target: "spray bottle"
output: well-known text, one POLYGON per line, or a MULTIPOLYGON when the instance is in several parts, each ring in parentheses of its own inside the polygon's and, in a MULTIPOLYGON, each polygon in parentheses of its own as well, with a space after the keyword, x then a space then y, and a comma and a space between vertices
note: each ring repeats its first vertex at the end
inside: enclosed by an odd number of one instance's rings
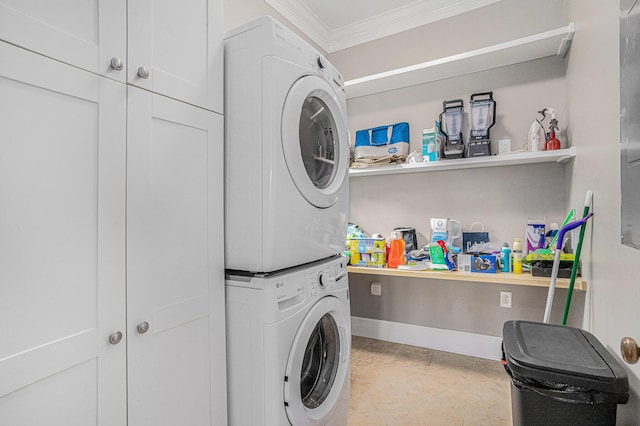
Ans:
POLYGON ((555 135, 555 131, 559 129, 557 123, 556 114, 556 110, 552 108, 549 108, 548 111, 551 115, 551 120, 549 126, 549 135, 546 141, 545 146, 545 150, 560 150, 561 146, 560 140, 557 139, 555 135))

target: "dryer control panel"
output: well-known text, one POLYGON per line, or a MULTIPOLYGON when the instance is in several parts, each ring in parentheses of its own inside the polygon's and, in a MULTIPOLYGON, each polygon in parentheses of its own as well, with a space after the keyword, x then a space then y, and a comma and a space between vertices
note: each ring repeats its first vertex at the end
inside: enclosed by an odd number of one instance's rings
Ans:
POLYGON ((338 71, 325 57, 318 53, 314 51, 308 51, 309 65, 315 69, 333 86, 339 89, 344 90, 344 78, 338 71))

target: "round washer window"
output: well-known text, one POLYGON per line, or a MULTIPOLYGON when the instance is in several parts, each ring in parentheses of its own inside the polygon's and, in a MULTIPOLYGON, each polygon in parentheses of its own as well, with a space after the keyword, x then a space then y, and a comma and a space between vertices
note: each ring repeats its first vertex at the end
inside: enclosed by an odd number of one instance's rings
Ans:
POLYGON ((332 183, 336 173, 336 144, 336 124, 328 106, 320 98, 313 96, 308 96, 303 103, 300 117, 299 130, 300 149, 304 166, 310 179, 317 188, 324 189, 332 183))
POLYGON ((315 409, 323 403, 331 391, 339 365, 340 345, 339 331, 335 321, 328 312, 318 322, 312 332, 305 350, 300 377, 300 389, 302 402, 308 409, 315 409))

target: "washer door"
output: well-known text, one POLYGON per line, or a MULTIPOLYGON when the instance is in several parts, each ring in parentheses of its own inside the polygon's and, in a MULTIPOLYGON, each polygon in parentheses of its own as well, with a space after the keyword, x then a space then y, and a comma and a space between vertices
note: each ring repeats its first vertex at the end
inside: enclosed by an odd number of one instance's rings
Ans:
POLYGON ((294 426, 304 425, 325 424, 334 412, 342 389, 348 378, 350 350, 350 328, 346 307, 337 297, 328 296, 319 300, 309 312, 302 323, 294 340, 287 364, 284 386, 285 405, 288 418, 294 426))
POLYGON ((302 196, 310 203, 319 208, 328 208, 337 202, 342 185, 346 184, 349 155, 348 137, 345 115, 337 100, 335 92, 326 81, 316 76, 306 76, 297 80, 288 92, 283 108, 282 121, 282 144, 285 160, 291 177, 302 196))

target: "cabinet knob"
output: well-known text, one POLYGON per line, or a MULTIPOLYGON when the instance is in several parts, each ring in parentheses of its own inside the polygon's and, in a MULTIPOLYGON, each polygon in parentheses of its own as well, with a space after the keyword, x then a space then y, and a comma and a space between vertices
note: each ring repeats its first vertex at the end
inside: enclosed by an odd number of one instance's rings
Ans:
POLYGON ((149 329, 149 323, 145 321, 137 325, 137 332, 140 334, 145 334, 149 329))
POLYGON ((109 343, 113 345, 115 345, 119 343, 122 339, 123 335, 122 332, 118 331, 113 333, 109 336, 109 343))
POLYGON ((623 359, 630 364, 634 364, 638 362, 640 350, 636 342, 633 338, 629 337, 624 337, 621 341, 621 347, 620 347, 623 359))
POLYGON ((113 57, 110 62, 111 68, 117 71, 119 71, 123 69, 123 61, 119 58, 113 57))
POLYGON ((139 67, 137 73, 140 78, 146 79, 148 78, 150 74, 148 69, 145 67, 139 67))

